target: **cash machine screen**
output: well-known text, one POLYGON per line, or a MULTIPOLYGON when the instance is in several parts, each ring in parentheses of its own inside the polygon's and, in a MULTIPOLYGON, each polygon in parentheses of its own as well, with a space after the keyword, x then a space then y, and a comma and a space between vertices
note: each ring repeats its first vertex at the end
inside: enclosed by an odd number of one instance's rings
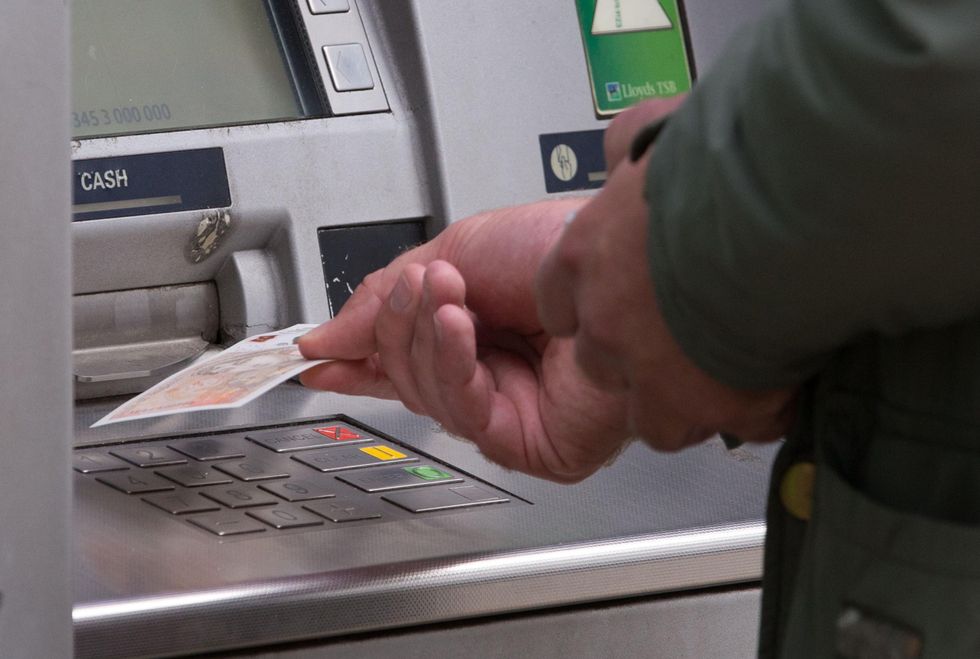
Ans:
POLYGON ((264 0, 73 0, 72 7, 73 94, 71 119, 74 137, 90 137, 302 118, 320 111, 305 103, 281 32, 290 28, 276 4, 264 0))

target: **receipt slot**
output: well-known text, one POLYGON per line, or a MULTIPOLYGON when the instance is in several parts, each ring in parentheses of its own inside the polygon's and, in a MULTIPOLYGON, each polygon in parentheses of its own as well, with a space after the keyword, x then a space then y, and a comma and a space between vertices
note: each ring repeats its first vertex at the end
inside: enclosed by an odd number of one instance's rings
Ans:
MULTIPOLYGON (((434 423, 392 402, 314 392, 290 381, 244 407, 90 427, 110 410, 184 366, 208 358, 243 338, 328 318, 340 308, 365 274, 460 218, 485 209, 566 194, 588 194, 603 183, 602 133, 614 111, 647 96, 680 92, 709 67, 727 32, 762 9, 760 3, 658 2, 659 12, 636 2, 388 0, 181 0, 135 3, 122 0, 75 0, 72 4, 70 100, 45 106, 26 91, 19 114, 49 126, 50 151, 27 163, 65 186, 30 214, 3 210, 32 242, 7 241, 16 272, 2 282, 26 311, 13 319, 24 343, 1 347, 21 372, 45 373, 51 388, 4 393, 16 421, 3 435, 16 481, 6 507, 30 490, 57 499, 68 485, 24 480, 29 461, 49 459, 46 473, 57 473, 58 414, 73 396, 72 624, 77 657, 117 657, 276 652, 286 656, 403 656, 438 645, 450 655, 485 656, 652 656, 742 656, 754 650, 766 483, 774 446, 728 449, 718 438, 677 455, 661 455, 635 444, 615 463, 581 484, 562 487, 501 469, 434 423), (604 54, 651 48, 671 54, 671 68, 612 66, 604 54), (48 280, 60 303, 39 305, 36 291, 48 280), (63 157, 62 179, 50 166, 45 158, 63 157), (64 258, 69 223, 72 259, 64 258)), ((53 600, 64 594, 56 559, 70 545, 54 524, 45 527, 53 600)), ((0 625, 16 595, 21 571, 4 573, 0 625)), ((10 11, 29 38, 25 2, 18 0, 10 11)), ((22 186, 9 192, 23 209, 38 201, 22 186)), ((67 81, 45 69, 37 76, 66 93, 67 81)), ((6 67, 0 80, 19 90, 14 67, 6 67)), ((19 547, 23 562, 46 560, 19 547)), ((18 167, 3 154, 5 173, 18 167)))

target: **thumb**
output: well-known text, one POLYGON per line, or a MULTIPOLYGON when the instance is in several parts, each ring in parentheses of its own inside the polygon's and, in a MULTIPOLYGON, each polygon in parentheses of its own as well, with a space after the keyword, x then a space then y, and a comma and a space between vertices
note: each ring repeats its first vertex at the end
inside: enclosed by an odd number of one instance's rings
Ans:
POLYGON ((405 267, 412 263, 427 264, 437 258, 439 245, 443 238, 441 234, 431 241, 402 254, 387 266, 368 275, 357 288, 335 317, 323 323, 296 341, 301 353, 306 359, 326 359, 357 360, 366 358, 377 352, 375 326, 378 315, 405 267))
POLYGON ((376 352, 374 325, 382 304, 381 300, 365 279, 333 319, 328 320, 301 337, 297 342, 301 354, 308 359, 336 359, 351 360, 364 359, 376 352))

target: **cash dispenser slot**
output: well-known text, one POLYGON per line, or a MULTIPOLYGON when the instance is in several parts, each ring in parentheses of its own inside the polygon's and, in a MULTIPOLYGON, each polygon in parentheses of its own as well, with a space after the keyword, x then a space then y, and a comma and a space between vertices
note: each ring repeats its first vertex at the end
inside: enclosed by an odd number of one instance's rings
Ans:
POLYGON ((118 291, 75 296, 73 301, 74 323, 74 348, 73 352, 75 395, 76 400, 141 392, 205 354, 218 341, 220 320, 217 288, 214 282, 118 291))

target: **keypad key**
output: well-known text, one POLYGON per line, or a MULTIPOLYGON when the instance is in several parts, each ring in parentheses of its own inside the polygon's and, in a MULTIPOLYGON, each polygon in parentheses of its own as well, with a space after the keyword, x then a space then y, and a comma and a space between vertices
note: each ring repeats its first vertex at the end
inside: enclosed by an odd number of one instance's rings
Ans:
POLYGON ((194 465, 187 465, 155 470, 156 474, 186 487, 197 487, 211 485, 229 484, 234 481, 227 475, 205 467, 194 465))
POLYGON ((276 504, 281 501, 270 494, 250 485, 241 485, 243 486, 210 488, 201 492, 202 495, 227 507, 234 509, 276 504))
POLYGON ((319 434, 336 443, 359 443, 362 441, 378 441, 378 438, 360 429, 344 423, 337 422, 315 427, 313 430, 319 434))
POLYGON ((276 529, 287 529, 322 525, 324 522, 322 518, 303 510, 289 507, 273 507, 247 511, 248 515, 276 529))
POLYGON ((278 453, 307 450, 345 444, 356 444, 379 441, 366 433, 341 424, 337 424, 315 428, 293 429, 283 429, 258 433, 250 433, 245 437, 249 440, 278 453))
POLYGON ((169 447, 196 460, 201 461, 241 458, 246 457, 241 441, 212 438, 202 438, 171 443, 169 447))
POLYGON ((307 480, 290 479, 286 481, 278 481, 262 483, 258 487, 291 502, 303 501, 334 497, 335 495, 333 488, 325 484, 307 480))
POLYGON ((264 532, 267 528, 257 521, 235 512, 225 511, 216 513, 211 513, 187 518, 190 523, 218 536, 227 536, 260 532, 264 532))
POLYGON ((236 478, 247 482, 280 478, 286 478, 290 476, 289 472, 266 461, 255 459, 246 459, 246 460, 224 463, 214 466, 218 470, 236 478))
POLYGON ((428 486, 446 483, 462 482, 463 479, 442 469, 429 465, 366 470, 337 476, 338 479, 366 492, 379 492, 428 486))
POLYGON ((411 456, 391 446, 376 444, 369 446, 338 447, 305 452, 292 456, 292 459, 325 473, 373 466, 381 464, 391 464, 409 462, 417 462, 418 458, 411 456))
POLYGON ((220 506, 215 502, 205 499, 195 492, 174 492, 146 495, 142 500, 173 515, 196 513, 220 510, 220 506))
POLYGON ((85 452, 73 452, 73 469, 83 474, 94 473, 99 473, 109 471, 116 471, 130 469, 129 465, 111 456, 99 452, 91 451, 85 452))
POLYGON ((312 502, 303 505, 304 508, 334 522, 338 523, 381 518, 382 514, 376 503, 368 501, 364 502, 336 499, 330 499, 312 502))
POLYGON ((413 513, 427 512, 462 508, 499 503, 507 503, 509 499, 481 486, 473 485, 463 485, 456 487, 427 488, 419 490, 402 491, 384 495, 383 499, 413 513))
POLYGON ((139 467, 152 467, 187 463, 187 458, 166 447, 140 446, 141 447, 118 448, 110 451, 111 454, 139 467))
POLYGON ((119 472, 117 473, 110 473, 97 477, 96 480, 127 494, 137 494, 161 491, 175 490, 174 484, 152 474, 136 472, 119 472))

